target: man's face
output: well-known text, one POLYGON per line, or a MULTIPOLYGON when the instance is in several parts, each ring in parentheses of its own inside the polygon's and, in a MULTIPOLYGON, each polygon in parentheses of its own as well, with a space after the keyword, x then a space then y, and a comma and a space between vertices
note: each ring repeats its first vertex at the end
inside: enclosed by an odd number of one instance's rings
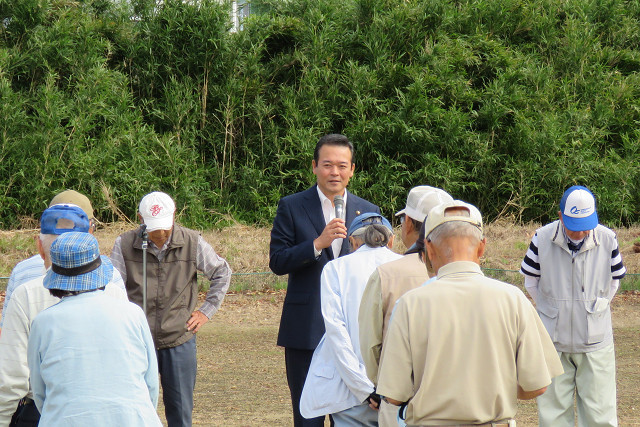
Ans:
POLYGON ((313 172, 317 177, 317 185, 326 197, 332 200, 335 195, 343 195, 350 179, 353 175, 355 164, 352 163, 352 155, 349 147, 330 145, 325 145, 320 148, 318 155, 318 162, 312 161, 313 172))
POLYGON ((568 229, 564 224, 561 212, 559 210, 559 214, 560 220, 563 225, 566 235, 571 239, 575 241, 580 241, 582 240, 589 235, 590 231, 591 230, 581 231, 573 231, 568 229))
POLYGON ((148 234, 149 239, 156 245, 156 247, 160 248, 164 245, 171 235, 172 228, 167 230, 159 230, 149 231, 148 234))
POLYGON ((401 217, 401 238, 404 245, 408 248, 415 243, 415 240, 418 230, 415 229, 414 224, 410 217, 404 213, 401 217))

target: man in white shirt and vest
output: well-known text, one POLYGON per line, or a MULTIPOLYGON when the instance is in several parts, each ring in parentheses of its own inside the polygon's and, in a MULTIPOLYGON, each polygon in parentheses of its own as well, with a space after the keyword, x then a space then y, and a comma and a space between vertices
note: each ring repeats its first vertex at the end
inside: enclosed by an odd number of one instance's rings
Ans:
POLYGON ((564 374, 554 379, 547 392, 538 398, 539 426, 574 426, 574 395, 577 404, 578 426, 592 427, 617 425, 616 399, 615 360, 610 304, 626 271, 621 258, 615 233, 599 224, 595 198, 587 187, 573 186, 566 190, 560 202, 559 219, 537 230, 521 265, 521 271, 525 278, 525 287, 533 299, 540 317, 553 341, 564 368, 564 374))

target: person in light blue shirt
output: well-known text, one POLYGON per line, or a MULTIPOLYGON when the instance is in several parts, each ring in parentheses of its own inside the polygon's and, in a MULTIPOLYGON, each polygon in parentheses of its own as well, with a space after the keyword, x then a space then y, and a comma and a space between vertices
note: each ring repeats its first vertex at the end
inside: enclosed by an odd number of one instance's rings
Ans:
POLYGON ((68 232, 57 238, 53 243, 50 251, 52 266, 45 276, 43 284, 53 296, 61 298, 60 302, 40 312, 32 323, 27 352, 34 402, 41 413, 40 426, 90 426, 94 427, 131 426, 162 426, 156 411, 159 390, 158 369, 154 345, 145 315, 139 307, 132 303, 110 297, 102 291, 111 278, 113 267, 108 258, 100 256, 97 239, 88 233, 68 232))
MULTIPOLYGON (((85 232, 90 231, 90 221, 85 211, 74 205, 54 205, 44 211, 40 219, 41 233, 38 240, 39 256, 44 262, 42 274, 34 279, 20 284, 12 294, 11 302, 4 313, 4 325, 0 340, 0 427, 37 427, 40 415, 33 401, 29 381, 29 370, 27 360, 27 347, 31 324, 37 314, 58 302, 59 298, 53 297, 43 285, 46 269, 51 268, 50 248, 55 239, 61 234, 74 231, 85 232)), ((111 282, 106 285, 104 293, 113 297, 128 300, 122 279, 114 268, 114 275, 111 282)))

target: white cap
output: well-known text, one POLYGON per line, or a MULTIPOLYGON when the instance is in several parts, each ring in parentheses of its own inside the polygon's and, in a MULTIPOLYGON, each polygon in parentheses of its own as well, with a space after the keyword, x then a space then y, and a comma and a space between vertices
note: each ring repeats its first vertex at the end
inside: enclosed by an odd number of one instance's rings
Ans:
POLYGON ((143 197, 139 206, 139 212, 144 222, 147 226, 147 231, 162 230, 168 230, 172 228, 174 223, 175 204, 171 197, 165 193, 161 192, 152 192, 143 197))
POLYGON ((460 221, 469 223, 477 227, 483 232, 483 226, 481 213, 475 206, 459 200, 448 202, 434 207, 426 220, 425 225, 425 236, 428 237, 431 232, 440 225, 441 225, 447 222, 460 221))
POLYGON ((434 207, 444 203, 453 201, 453 199, 448 193, 441 189, 429 186, 418 186, 411 189, 408 195, 407 200, 406 207, 400 211, 396 213, 395 217, 404 214, 419 222, 423 222, 425 218, 434 207))

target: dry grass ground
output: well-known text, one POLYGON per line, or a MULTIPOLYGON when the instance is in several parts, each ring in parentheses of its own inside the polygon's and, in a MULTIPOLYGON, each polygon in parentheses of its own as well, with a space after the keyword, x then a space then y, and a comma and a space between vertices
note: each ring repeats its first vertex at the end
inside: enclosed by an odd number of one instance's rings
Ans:
MULTIPOLYGON (((254 274, 268 271, 268 251, 269 229, 237 225, 221 230, 202 233, 221 255, 227 259, 236 273, 243 273, 233 277, 232 287, 235 291, 228 295, 218 313, 198 334, 198 378, 195 397, 194 424, 205 426, 291 426, 290 403, 285 377, 283 350, 275 345, 279 319, 285 292, 271 289, 282 285, 284 278, 277 278, 270 274, 254 274)), ((627 292, 616 297, 613 303, 613 313, 617 360, 618 406, 621 426, 640 425, 640 297, 637 292, 627 292)), ((512 272, 517 269, 536 225, 517 226, 509 223, 487 225, 488 248, 482 266, 500 270, 490 272, 514 283, 521 281, 519 274, 512 272)), ((6 276, 15 263, 33 253, 32 231, 20 232, 0 232, 0 275, 6 276)), ((633 252, 633 243, 637 240, 640 228, 617 230, 624 260, 630 273, 640 273, 640 255, 633 252)), ((118 234, 133 226, 124 224, 112 224, 96 232, 103 253, 107 254, 118 234)), ((535 426, 537 422, 534 402, 521 402, 517 419, 520 426, 535 426)), ((395 248, 399 253, 403 249, 398 237, 395 248)))
MULTIPOLYGON (((284 352, 275 345, 280 311, 285 291, 271 293, 241 294, 229 294, 221 309, 211 322, 199 332, 198 351, 199 369, 194 417, 194 424, 206 426, 260 426, 271 425, 284 426, 291 425, 290 406, 284 368, 284 352)), ((630 296, 616 299, 613 304, 617 360, 618 400, 620 426, 640 425, 640 341, 640 301, 638 297, 630 296)), ((520 402, 517 420, 519 426, 536 426, 537 422, 535 401, 520 402)))

